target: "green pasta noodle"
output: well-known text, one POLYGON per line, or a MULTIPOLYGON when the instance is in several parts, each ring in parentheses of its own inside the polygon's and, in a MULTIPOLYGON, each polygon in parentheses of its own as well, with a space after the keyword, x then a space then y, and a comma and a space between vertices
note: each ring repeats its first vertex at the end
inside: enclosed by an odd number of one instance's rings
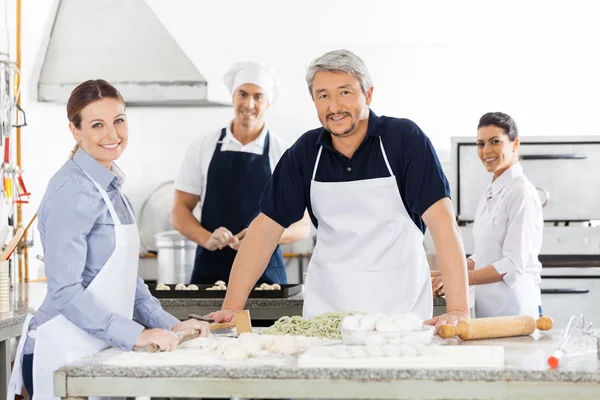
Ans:
POLYGON ((262 331, 261 334, 270 335, 297 335, 333 339, 341 339, 341 333, 339 328, 343 320, 346 316, 359 314, 355 312, 328 312, 319 315, 310 320, 305 320, 299 316, 285 316, 276 321, 274 325, 262 331))

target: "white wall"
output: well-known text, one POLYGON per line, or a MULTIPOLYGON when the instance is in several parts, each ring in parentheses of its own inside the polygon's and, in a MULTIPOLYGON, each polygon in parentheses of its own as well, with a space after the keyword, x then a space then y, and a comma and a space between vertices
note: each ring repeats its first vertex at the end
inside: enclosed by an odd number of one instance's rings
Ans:
MULTIPOLYGON (((197 52, 198 44, 208 42, 232 60, 252 59, 270 64, 278 71, 284 89, 281 101, 270 109, 270 126, 292 143, 304 131, 319 126, 304 80, 305 67, 311 59, 330 49, 345 47, 355 51, 369 64, 375 83, 374 109, 376 113, 411 118, 429 135, 445 163, 449 160, 450 136, 474 135, 478 117, 486 111, 499 110, 509 113, 516 119, 523 135, 566 135, 599 134, 594 116, 598 115, 600 86, 600 26, 597 22, 598 8, 595 1, 376 1, 241 1, 147 0, 174 37, 202 72, 202 65, 212 62, 197 52)), ((232 109, 168 108, 130 108, 128 112, 131 142, 120 164, 129 176, 125 191, 137 208, 156 184, 175 177, 182 156, 190 140, 225 124, 232 114, 232 109)), ((35 212, 48 180, 64 161, 74 143, 67 129, 65 105, 39 104, 30 94, 36 83, 32 78, 32 68, 37 56, 51 4, 49 0, 23 2, 23 66, 26 90, 23 101, 30 125, 23 129, 23 157, 26 182, 34 195, 24 212, 26 220, 35 212)), ((41 252, 37 246, 33 255, 41 252)))

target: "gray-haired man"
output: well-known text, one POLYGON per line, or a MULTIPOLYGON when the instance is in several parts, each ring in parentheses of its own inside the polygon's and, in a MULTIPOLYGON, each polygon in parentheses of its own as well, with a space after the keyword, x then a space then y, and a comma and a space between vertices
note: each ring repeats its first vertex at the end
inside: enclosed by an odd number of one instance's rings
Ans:
POLYGON ((346 49, 329 52, 314 60, 308 68, 306 81, 322 127, 304 133, 280 160, 261 199, 261 213, 251 224, 243 244, 235 260, 229 281, 229 288, 221 311, 211 314, 218 321, 231 320, 233 310, 242 309, 253 286, 263 271, 284 229, 301 218, 306 208, 317 230, 317 243, 308 268, 303 315, 306 319, 328 311, 349 311, 399 313, 414 312, 429 323, 437 325, 468 318, 467 271, 461 239, 449 197, 449 186, 431 142, 415 123, 407 119, 378 116, 369 109, 373 94, 373 83, 365 64, 359 57, 346 49), (439 257, 447 299, 447 314, 432 319, 432 296, 429 270, 422 242, 426 226, 430 228, 439 257))

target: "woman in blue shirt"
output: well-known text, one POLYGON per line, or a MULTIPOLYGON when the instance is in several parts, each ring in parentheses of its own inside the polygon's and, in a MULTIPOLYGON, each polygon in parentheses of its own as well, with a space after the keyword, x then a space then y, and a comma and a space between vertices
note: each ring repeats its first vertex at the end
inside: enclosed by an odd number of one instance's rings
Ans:
POLYGON ((38 212, 39 218, 38 227, 45 257, 45 271, 48 285, 46 298, 38 311, 27 319, 20 342, 11 381, 11 391, 20 392, 23 383, 32 398, 35 389, 36 399, 53 398, 53 371, 62 365, 112 346, 125 350, 154 344, 166 351, 174 350, 179 342, 174 332, 191 328, 199 329, 204 336, 210 331, 207 323, 193 320, 181 322, 163 310, 157 299, 153 297, 137 274, 139 249, 139 235, 130 204, 121 192, 124 175, 114 163, 125 150, 128 139, 128 131, 124 100, 115 88, 104 80, 90 80, 81 84, 72 91, 67 107, 70 129, 77 143, 72 156, 50 180, 38 212))

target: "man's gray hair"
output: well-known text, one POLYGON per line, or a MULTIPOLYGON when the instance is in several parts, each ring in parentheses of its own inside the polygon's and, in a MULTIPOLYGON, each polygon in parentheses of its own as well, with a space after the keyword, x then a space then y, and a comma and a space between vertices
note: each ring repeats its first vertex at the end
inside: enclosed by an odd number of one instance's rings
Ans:
POLYGON ((342 49, 328 52, 317 58, 312 61, 307 69, 306 80, 312 98, 313 83, 314 77, 317 72, 324 71, 329 72, 334 71, 345 72, 357 78, 365 95, 370 88, 373 87, 373 82, 370 74, 363 60, 355 54, 348 50, 342 49))

